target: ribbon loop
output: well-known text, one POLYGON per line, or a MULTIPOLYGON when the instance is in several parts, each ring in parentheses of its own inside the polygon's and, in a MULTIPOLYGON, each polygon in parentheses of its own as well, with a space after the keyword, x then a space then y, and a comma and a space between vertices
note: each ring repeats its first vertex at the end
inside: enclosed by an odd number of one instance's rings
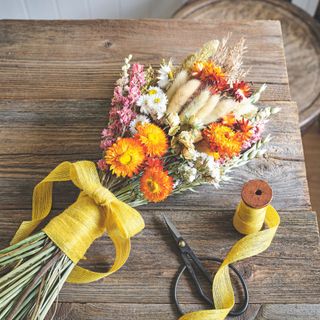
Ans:
POLYGON ((79 196, 76 202, 70 206, 59 215, 51 220, 43 230, 47 235, 75 264, 81 259, 94 240, 103 235, 106 231, 114 244, 116 250, 116 256, 114 264, 108 272, 102 273, 95 272, 76 266, 73 270, 68 279, 69 282, 80 283, 85 283, 97 280, 113 273, 123 266, 130 254, 130 238, 139 232, 144 228, 144 222, 140 214, 133 208, 118 199, 107 189, 101 185, 97 171, 94 163, 89 161, 80 161, 75 163, 64 162, 59 165, 45 178, 34 188, 33 197, 32 220, 23 222, 18 230, 11 243, 15 243, 29 236, 34 230, 49 213, 52 205, 52 184, 56 181, 66 181, 71 180, 81 191, 79 196))

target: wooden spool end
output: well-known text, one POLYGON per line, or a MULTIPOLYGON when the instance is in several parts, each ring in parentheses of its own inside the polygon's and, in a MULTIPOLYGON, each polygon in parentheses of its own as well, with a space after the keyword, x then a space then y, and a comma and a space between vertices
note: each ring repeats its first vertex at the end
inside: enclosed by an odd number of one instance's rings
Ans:
POLYGON ((272 199, 272 190, 268 183, 263 180, 250 180, 244 184, 241 194, 242 199, 246 205, 252 208, 258 209, 266 207, 271 201, 272 199))

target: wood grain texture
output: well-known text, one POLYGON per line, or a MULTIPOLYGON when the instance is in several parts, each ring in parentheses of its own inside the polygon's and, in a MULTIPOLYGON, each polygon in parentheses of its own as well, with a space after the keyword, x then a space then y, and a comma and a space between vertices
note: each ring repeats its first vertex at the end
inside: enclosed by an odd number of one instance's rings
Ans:
MULTIPOLYGON (((166 320, 171 319, 175 311, 176 310, 172 310, 172 306, 167 304, 156 304, 145 306, 138 304, 126 304, 121 307, 117 304, 103 303, 89 303, 85 304, 69 303, 60 303, 54 318, 56 320, 76 320, 80 319, 93 320, 110 320, 117 319, 148 320, 154 318, 158 320, 166 320)), ((285 305, 281 304, 267 304, 262 306, 260 305, 252 304, 242 316, 238 317, 228 317, 227 320, 286 320, 319 320, 320 316, 320 309, 318 305, 308 305, 304 304, 300 305, 294 304, 289 304, 285 305)), ((202 308, 202 306, 195 304, 191 306, 192 310, 196 310, 202 308)), ((53 312, 51 312, 48 317, 49 319, 53 312)))
POLYGON ((245 64, 253 68, 247 79, 256 83, 270 83, 269 97, 265 95, 265 99, 289 100, 290 96, 283 52, 280 24, 276 22, 269 23, 265 21, 235 24, 223 24, 176 21, 165 22, 161 21, 137 21, 97 20, 95 21, 46 21, 0 21, 0 61, 2 77, 0 79, 0 98, 31 99, 45 98, 50 99, 105 99, 111 96, 114 84, 125 56, 133 52, 136 61, 149 64, 159 64, 163 58, 173 57, 177 63, 187 55, 197 49, 205 42, 213 38, 222 38, 229 32, 234 32, 233 41, 243 35, 247 37, 248 53, 245 60, 245 64))
MULTIPOLYGON (((235 170, 232 183, 226 184, 219 190, 207 187, 197 188, 198 193, 190 193, 170 198, 166 202, 141 208, 141 212, 146 221, 146 229, 133 240, 133 250, 128 263, 117 274, 96 283, 78 286, 67 284, 62 291, 55 319, 175 319, 177 315, 170 296, 171 281, 180 265, 168 234, 161 220, 161 213, 167 213, 208 268, 215 269, 210 259, 214 256, 224 257, 228 250, 240 237, 232 227, 231 221, 235 207, 239 201, 242 184, 249 179, 258 178, 267 180, 274 192, 274 205, 280 212, 282 222, 275 240, 269 250, 258 256, 237 264, 248 282, 252 304, 246 314, 238 319, 280 319, 281 312, 275 304, 317 303, 320 285, 318 244, 319 238, 316 215, 311 212, 298 122, 297 107, 290 98, 279 22, 203 23, 180 21, 112 21, 28 21, 0 21, 0 240, 0 247, 6 246, 21 221, 30 218, 32 188, 61 161, 95 160, 99 158, 99 133, 106 123, 107 111, 113 88, 124 56, 132 52, 140 62, 156 64, 164 57, 173 56, 176 62, 211 38, 222 38, 229 31, 237 32, 232 41, 242 35, 247 38, 249 51, 245 63, 253 68, 247 79, 260 84, 267 81, 268 87, 262 98, 262 105, 280 106, 282 110, 267 126, 267 132, 274 137, 264 158, 255 160, 242 168, 235 170)), ((109 240, 101 238, 90 248, 85 266, 104 271, 112 261, 115 252, 109 240)), ((54 188, 54 215, 76 199, 77 190, 70 184, 59 184, 54 188)), ((188 282, 184 278, 180 293, 187 308, 196 309, 201 307, 188 282)))
POLYGON ((188 3, 182 7, 175 13, 174 17, 180 19, 185 19, 199 21, 210 20, 215 22, 220 21, 236 21, 258 19, 263 19, 280 20, 282 29, 291 92, 293 100, 297 102, 299 108, 300 118, 300 128, 306 128, 320 113, 320 84, 319 80, 320 70, 320 24, 309 15, 301 9, 293 5, 287 1, 279 0, 244 0, 240 1, 228 0, 201 0, 188 3))

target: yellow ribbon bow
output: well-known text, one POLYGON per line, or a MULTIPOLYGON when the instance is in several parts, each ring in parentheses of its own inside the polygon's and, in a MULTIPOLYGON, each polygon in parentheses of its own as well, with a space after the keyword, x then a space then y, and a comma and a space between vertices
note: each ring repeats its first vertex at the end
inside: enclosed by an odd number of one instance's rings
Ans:
POLYGON ((33 189, 32 220, 23 222, 10 243, 15 243, 29 236, 49 213, 52 205, 52 190, 53 182, 71 180, 81 191, 77 200, 59 215, 51 220, 43 230, 54 243, 76 264, 83 258, 85 253, 95 239, 99 238, 106 232, 114 243, 116 254, 114 264, 108 272, 103 273, 90 271, 79 266, 75 266, 69 277, 67 282, 78 283, 86 283, 98 280, 115 272, 123 266, 130 254, 130 239, 144 228, 144 222, 140 214, 133 208, 116 198, 109 190, 102 186, 94 163, 89 161, 81 161, 73 163, 64 162, 59 165, 33 189))
POLYGON ((234 293, 229 273, 229 264, 233 263, 258 254, 267 249, 270 245, 280 223, 280 217, 276 210, 270 205, 266 209, 265 223, 268 228, 264 230, 247 235, 241 239, 232 247, 215 275, 212 288, 213 300, 215 304, 215 309, 192 312, 186 314, 179 318, 179 320, 221 320, 225 319, 235 304, 234 293))

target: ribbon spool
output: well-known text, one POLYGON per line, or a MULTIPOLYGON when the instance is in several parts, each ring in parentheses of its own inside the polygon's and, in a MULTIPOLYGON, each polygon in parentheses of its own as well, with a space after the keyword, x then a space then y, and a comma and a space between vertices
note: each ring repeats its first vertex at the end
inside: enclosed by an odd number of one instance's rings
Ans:
POLYGON ((267 209, 272 199, 272 190, 268 183, 262 180, 251 180, 243 185, 241 196, 241 200, 236 210, 235 214, 233 218, 233 224, 235 228, 239 233, 247 235, 258 232, 262 229, 265 219, 267 209))

